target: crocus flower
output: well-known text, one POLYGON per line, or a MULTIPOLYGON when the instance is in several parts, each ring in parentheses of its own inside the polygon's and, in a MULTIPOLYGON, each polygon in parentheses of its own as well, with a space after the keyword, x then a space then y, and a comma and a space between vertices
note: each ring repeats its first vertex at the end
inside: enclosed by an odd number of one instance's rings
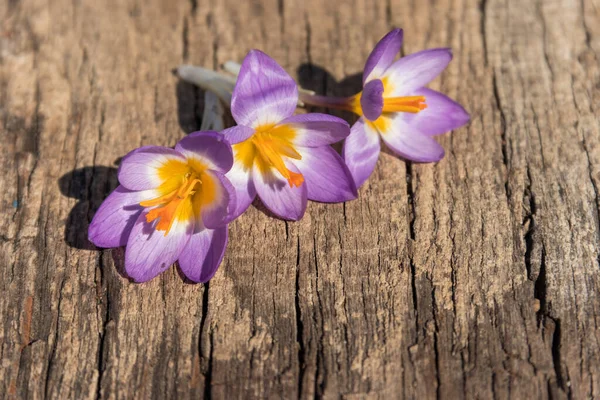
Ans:
POLYGON ((107 248, 125 246, 125 271, 135 281, 142 282, 152 279, 178 260, 182 272, 192 281, 206 282, 214 275, 222 259, 228 239, 227 224, 230 220, 230 213, 235 207, 235 191, 225 175, 234 162, 231 147, 217 132, 196 132, 187 136, 177 143, 174 149, 155 146, 142 147, 131 152, 123 158, 118 174, 119 186, 110 194, 97 211, 89 227, 89 240, 99 247, 107 248))
POLYGON ((236 190, 237 206, 234 217, 244 212, 257 195, 271 212, 284 219, 297 220, 303 216, 308 199, 324 202, 340 202, 357 198, 356 187, 348 169, 343 160, 329 144, 340 141, 349 135, 349 126, 345 121, 337 117, 321 114, 306 114, 293 116, 298 99, 298 88, 293 79, 272 59, 258 50, 253 50, 245 57, 232 95, 231 112, 238 125, 222 132, 233 145, 234 165, 227 175, 236 190))
POLYGON ((460 127, 468 122, 470 117, 463 107, 441 93, 424 87, 444 70, 452 58, 450 49, 442 48, 417 52, 393 62, 402 45, 403 31, 396 28, 380 40, 371 53, 366 62, 363 74, 363 89, 361 93, 349 98, 336 98, 306 95, 301 97, 304 102, 315 105, 352 111, 361 116, 351 129, 351 133, 344 143, 343 155, 358 187, 362 185, 374 170, 380 151, 380 136, 390 149, 405 159, 420 162, 435 162, 443 158, 444 150, 432 137, 460 127))

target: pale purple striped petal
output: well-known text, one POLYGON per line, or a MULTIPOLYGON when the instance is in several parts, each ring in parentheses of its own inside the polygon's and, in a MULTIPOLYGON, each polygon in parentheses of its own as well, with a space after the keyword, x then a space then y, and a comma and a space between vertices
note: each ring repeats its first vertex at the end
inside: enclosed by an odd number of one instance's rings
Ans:
POLYGON ((161 185, 163 182, 159 175, 159 168, 170 161, 186 162, 186 159, 180 153, 175 150, 169 148, 156 146, 148 146, 134 150, 126 155, 121 162, 118 172, 118 181, 126 188, 132 190, 143 190, 154 189, 161 185))
POLYGON ((445 153, 443 147, 436 142, 433 138, 424 135, 411 129, 405 122, 400 113, 394 113, 389 117, 384 115, 380 118, 387 118, 388 122, 385 124, 387 128, 385 132, 380 132, 382 138, 388 147, 403 158, 413 161, 420 162, 435 162, 441 160, 445 153))
POLYGON ((197 282, 204 283, 208 281, 213 277, 221 263, 224 255, 228 240, 228 228, 225 226, 214 230, 205 229, 193 234, 186 246, 180 255, 178 260, 180 268, 184 275, 192 281, 197 282))
POLYGON ((224 136, 216 132, 210 131, 200 131, 189 134, 179 141, 175 147, 176 150, 188 159, 196 160, 202 163, 206 168, 216 170, 225 173, 230 169, 233 163, 233 156, 231 146, 224 137, 224 136))
POLYGON ((221 172, 210 170, 202 172, 201 178, 203 188, 210 187, 215 196, 211 204, 202 204, 200 212, 202 219, 202 224, 209 229, 213 229, 221 227, 230 222, 230 217, 236 208, 236 196, 235 189, 226 177, 221 172))
POLYGON ((345 141, 343 149, 343 157, 346 164, 353 177, 357 188, 361 186, 369 177, 372 173, 376 165, 380 151, 380 140, 378 132, 368 123, 362 117, 351 127, 351 133, 345 141))
MULTIPOLYGON (((282 177, 275 169, 271 168, 263 173, 256 163, 253 170, 253 181, 258 195, 266 207, 278 217, 288 220, 298 220, 302 218, 306 209, 307 199, 307 187, 306 183, 301 184, 300 187, 290 187, 287 180, 282 177)), ((299 171, 294 165, 289 162, 285 164, 289 170, 298 173, 299 171)))
POLYGON ((410 96, 414 95, 414 91, 425 86, 440 74, 446 67, 452 58, 451 50, 446 48, 435 49, 427 50, 412 54, 402 58, 391 65, 383 74, 383 79, 386 78, 385 96, 389 97, 410 96))
POLYGON ((302 155, 302 159, 293 161, 304 177, 307 188, 307 195, 308 199, 316 201, 329 203, 342 202, 356 199, 357 195, 357 189, 351 174, 343 160, 337 152, 331 147, 328 145, 316 148, 303 148, 298 150, 302 155))
POLYGON ((126 249, 125 258, 125 268, 127 275, 137 282, 144 282, 153 278, 165 270, 177 260, 188 242, 193 232, 194 226, 193 222, 187 221, 175 220, 169 232, 166 236, 164 231, 154 230, 157 220, 150 223, 146 222, 146 213, 145 211, 140 214, 131 231, 126 249))
POLYGON ((152 194, 144 191, 132 191, 127 189, 120 184, 103 202, 95 214, 90 224, 88 231, 88 239, 95 245, 99 247, 110 248, 124 246, 126 245, 130 232, 139 214, 143 209, 138 202, 152 198, 152 194))
POLYGON ((295 132, 293 143, 298 146, 311 147, 316 147, 339 142, 348 136, 350 132, 348 123, 342 119, 331 115, 316 113, 303 114, 295 115, 282 121, 275 129, 282 126, 287 126, 295 132))
POLYGON ((259 50, 251 50, 243 61, 232 96, 231 109, 232 114, 237 124, 254 128, 277 123, 293 114, 298 100, 298 90, 295 82, 284 69, 271 58, 259 50))
POLYGON ((244 167, 243 163, 240 161, 236 161, 230 171, 226 175, 233 186, 235 190, 236 203, 234 212, 231 215, 230 219, 232 220, 243 214, 250 205, 256 196, 256 191, 251 176, 252 169, 244 167))
POLYGON ((237 125, 230 128, 226 129, 221 132, 230 144, 234 144, 242 142, 250 138, 254 134, 255 130, 252 128, 241 125, 237 125))
POLYGON ((376 45, 369 56, 365 64, 363 75, 363 85, 372 79, 380 78, 382 74, 392 63, 399 52, 402 45, 403 35, 403 31, 400 29, 394 29, 383 37, 376 45))
POLYGON ((367 120, 373 121, 377 119, 382 113, 384 102, 383 98, 384 86, 381 80, 375 79, 370 81, 365 85, 361 95, 360 102, 363 113, 367 120))
POLYGON ((438 92, 427 88, 421 88, 414 92, 416 96, 420 95, 425 96, 427 108, 417 113, 401 113, 402 117, 407 125, 413 131, 429 136, 438 135, 458 128, 469 122, 470 116, 462 106, 453 100, 438 92))

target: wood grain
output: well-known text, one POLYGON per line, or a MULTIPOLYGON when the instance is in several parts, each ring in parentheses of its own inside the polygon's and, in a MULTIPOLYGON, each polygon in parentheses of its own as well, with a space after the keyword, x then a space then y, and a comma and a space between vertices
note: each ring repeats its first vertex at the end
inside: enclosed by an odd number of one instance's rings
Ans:
POLYGON ((323 0, 173 1, 5 0, 0 7, 0 398, 23 398, 367 398, 571 398, 600 398, 600 267, 599 263, 600 107, 600 1, 548 0, 327 1, 323 0), (86 241, 86 230, 95 210, 115 185, 118 160, 132 148, 148 144, 169 146, 202 124, 203 92, 173 77, 172 69, 185 62, 213 68, 228 60, 240 61, 249 49, 258 47, 272 56, 306 87, 323 94, 348 95, 360 91, 360 72, 371 47, 392 27, 405 28, 404 53, 448 45, 455 53, 449 68, 431 86, 460 101, 473 116, 470 125, 439 138, 448 155, 436 165, 409 164, 385 151, 357 201, 332 205, 310 203, 304 220, 293 224, 269 217, 258 203, 231 225, 227 257, 214 279, 207 285, 188 285, 174 268, 148 284, 132 284, 122 276, 123 249, 98 250, 86 241))

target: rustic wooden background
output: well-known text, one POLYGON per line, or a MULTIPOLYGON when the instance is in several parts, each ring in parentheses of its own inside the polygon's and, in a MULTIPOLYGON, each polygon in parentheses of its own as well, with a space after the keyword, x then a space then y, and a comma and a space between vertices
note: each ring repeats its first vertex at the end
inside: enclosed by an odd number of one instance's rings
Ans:
POLYGON ((600 0, 434 0, 430 1, 228 0, 106 0, 0 0, 0 394, 1 398, 213 398, 451 398, 600 398, 600 270, 599 266, 600 104, 600 0), (124 251, 94 249, 86 240, 87 226, 96 208, 117 183, 115 173, 120 157, 140 144, 170 145, 201 125, 204 96, 200 90, 177 80, 171 70, 184 62, 215 68, 229 59, 240 61, 251 47, 268 52, 306 87, 328 94, 351 94, 359 90, 361 69, 371 48, 392 26, 405 28, 405 53, 438 46, 452 46, 455 56, 448 70, 432 85, 461 102, 473 116, 470 125, 440 138, 448 156, 436 165, 410 165, 385 152, 357 201, 333 205, 310 203, 305 218, 296 224, 275 220, 254 206, 230 227, 230 244, 224 264, 209 285, 186 284, 174 268, 148 284, 132 284, 120 275, 124 251))

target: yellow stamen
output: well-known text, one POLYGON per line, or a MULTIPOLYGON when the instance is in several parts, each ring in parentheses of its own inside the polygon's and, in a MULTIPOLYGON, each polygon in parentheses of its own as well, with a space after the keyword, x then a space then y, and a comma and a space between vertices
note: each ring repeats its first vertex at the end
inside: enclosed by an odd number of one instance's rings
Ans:
POLYGON ((178 191, 179 190, 175 190, 171 192, 157 198, 145 201, 138 203, 143 207, 153 207, 155 206, 169 203, 176 195, 178 191))
POLYGON ((427 104, 425 104, 425 96, 408 96, 406 97, 400 97, 384 98, 384 103, 382 112, 402 112, 417 113, 427 108, 427 104))

